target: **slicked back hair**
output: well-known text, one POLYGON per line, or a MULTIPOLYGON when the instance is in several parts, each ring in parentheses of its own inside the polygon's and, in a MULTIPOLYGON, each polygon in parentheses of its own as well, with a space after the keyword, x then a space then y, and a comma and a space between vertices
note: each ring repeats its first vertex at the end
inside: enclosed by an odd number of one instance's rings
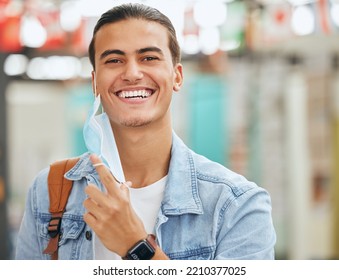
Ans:
POLYGON ((169 44, 169 48, 171 53, 173 65, 175 65, 180 62, 181 58, 180 53, 180 48, 177 39, 175 30, 169 18, 156 9, 142 4, 133 3, 116 6, 101 15, 94 28, 93 32, 93 36, 88 49, 90 62, 95 70, 95 36, 102 26, 113 23, 129 19, 138 19, 153 22, 159 23, 166 28, 168 32, 169 44))

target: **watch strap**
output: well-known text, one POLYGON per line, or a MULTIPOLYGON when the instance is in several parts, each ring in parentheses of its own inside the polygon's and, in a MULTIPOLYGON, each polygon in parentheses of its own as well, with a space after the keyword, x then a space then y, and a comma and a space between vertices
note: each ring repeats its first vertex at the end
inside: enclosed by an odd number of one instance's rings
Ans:
POLYGON ((155 252, 157 246, 156 239, 155 235, 153 234, 148 234, 148 235, 146 239, 146 240, 153 248, 155 252))

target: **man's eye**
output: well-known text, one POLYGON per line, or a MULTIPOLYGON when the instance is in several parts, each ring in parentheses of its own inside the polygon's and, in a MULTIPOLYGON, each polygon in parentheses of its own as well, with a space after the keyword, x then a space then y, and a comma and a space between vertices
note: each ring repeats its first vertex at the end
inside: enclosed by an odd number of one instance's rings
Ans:
POLYGON ((105 62, 107 63, 118 63, 122 62, 118 59, 110 59, 105 62))
POLYGON ((158 60, 158 58, 156 57, 149 56, 151 57, 146 57, 145 56, 144 61, 149 61, 158 60))

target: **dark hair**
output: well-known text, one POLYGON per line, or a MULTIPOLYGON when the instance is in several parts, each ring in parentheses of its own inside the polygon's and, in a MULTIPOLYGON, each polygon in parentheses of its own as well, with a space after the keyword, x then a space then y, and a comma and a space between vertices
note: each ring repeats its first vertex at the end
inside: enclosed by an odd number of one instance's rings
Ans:
POLYGON ((107 24, 114 23, 124 20, 129 19, 140 19, 144 20, 158 23, 165 27, 168 31, 169 43, 169 47, 172 57, 172 61, 174 65, 180 61, 180 48, 177 39, 175 30, 169 18, 156 9, 142 4, 133 3, 125 4, 114 7, 103 14, 101 16, 96 24, 94 28, 93 35, 92 39, 89 46, 89 58, 94 70, 95 68, 95 36, 99 29, 103 26, 107 24))

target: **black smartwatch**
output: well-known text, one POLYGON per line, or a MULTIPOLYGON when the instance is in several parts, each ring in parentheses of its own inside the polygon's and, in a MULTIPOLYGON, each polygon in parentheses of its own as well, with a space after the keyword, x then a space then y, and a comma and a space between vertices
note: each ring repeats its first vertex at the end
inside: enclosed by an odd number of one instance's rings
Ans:
POLYGON ((126 256, 121 259, 125 260, 149 260, 154 256, 155 252, 157 246, 155 240, 155 236, 151 234, 149 234, 146 239, 142 240, 138 242, 128 251, 126 256))

